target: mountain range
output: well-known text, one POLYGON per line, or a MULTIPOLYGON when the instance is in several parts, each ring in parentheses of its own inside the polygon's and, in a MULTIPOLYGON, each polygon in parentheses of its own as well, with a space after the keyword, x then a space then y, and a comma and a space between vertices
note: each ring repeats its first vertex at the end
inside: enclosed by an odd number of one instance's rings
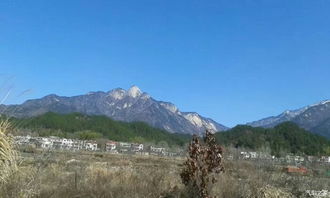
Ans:
POLYGON ((255 127, 259 127, 270 128, 284 122, 289 121, 296 123, 297 125, 314 133, 330 138, 330 100, 327 100, 295 110, 288 110, 280 114, 280 115, 268 117, 260 120, 248 123, 246 124, 255 127))
POLYGON ((90 92, 84 95, 69 97, 60 96, 52 94, 39 99, 35 99, 29 100, 19 105, 0 105, 0 113, 19 118, 33 117, 41 115, 47 112, 51 112, 63 114, 67 114, 76 112, 88 115, 104 115, 115 120, 128 122, 139 121, 145 122, 154 127, 166 130, 173 133, 202 134, 206 129, 210 129, 214 131, 221 131, 229 129, 209 118, 204 117, 194 112, 182 112, 173 104, 169 102, 158 101, 154 99, 148 94, 141 91, 137 86, 133 86, 127 90, 119 88, 111 90, 107 92, 97 91, 99 92, 90 92))
MULTIPOLYGON (((127 122, 140 121, 147 123, 152 126, 158 128, 174 133, 199 134, 203 133, 206 129, 210 129, 214 131, 225 131, 229 128, 209 118, 204 117, 194 112, 182 112, 173 104, 169 102, 158 101, 146 93, 141 91, 137 86, 133 86, 127 90, 120 88, 114 89, 107 92, 98 91, 76 96, 68 97, 52 94, 39 99, 28 100, 22 104, 16 105, 0 105, 0 113, 18 118, 25 118, 38 116, 50 112, 63 114, 76 113, 74 112, 90 115, 104 115, 114 120, 127 122)), ((276 116, 271 116, 260 120, 247 123, 247 125, 255 127, 271 128, 281 123, 289 121, 297 124, 298 126, 317 134, 330 138, 330 100, 326 100, 321 102, 295 110, 288 110, 276 116)))

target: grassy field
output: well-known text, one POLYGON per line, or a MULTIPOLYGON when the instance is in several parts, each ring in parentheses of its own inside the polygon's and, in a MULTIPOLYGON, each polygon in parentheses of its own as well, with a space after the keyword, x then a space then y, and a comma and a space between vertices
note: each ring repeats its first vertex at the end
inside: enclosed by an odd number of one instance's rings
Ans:
MULTIPOLYGON (((182 197, 194 197, 194 195, 190 194, 190 190, 182 185, 180 177, 180 173, 184 159, 182 158, 165 158, 154 156, 120 155, 116 154, 81 152, 77 153, 69 152, 51 152, 40 151, 33 153, 21 153, 22 158, 19 166, 19 170, 8 179, 7 182, 2 184, 0 191, 1 197, 8 198, 18 197, 63 198, 83 197, 102 198, 122 198, 131 197, 135 198, 182 197)), ((283 172, 281 166, 253 161, 238 161, 226 161, 225 164, 226 171, 218 176, 219 181, 212 187, 212 193, 218 197, 228 198, 249 197, 307 197, 304 192, 307 190, 330 190, 330 178, 312 174, 304 175, 289 175, 283 172)))

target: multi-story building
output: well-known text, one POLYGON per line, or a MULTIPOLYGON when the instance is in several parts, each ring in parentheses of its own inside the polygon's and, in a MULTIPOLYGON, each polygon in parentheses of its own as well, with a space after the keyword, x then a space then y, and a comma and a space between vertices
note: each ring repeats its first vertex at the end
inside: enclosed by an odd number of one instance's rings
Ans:
POLYGON ((85 149, 89 151, 94 151, 98 150, 98 146, 96 142, 94 141, 87 141, 85 145, 85 149))
POLYGON ((131 145, 131 151, 136 152, 144 151, 143 150, 144 147, 143 144, 134 143, 132 144, 131 145))
POLYGON ((117 143, 113 141, 110 141, 106 143, 106 151, 108 151, 108 152, 116 150, 117 145, 116 147, 117 143))

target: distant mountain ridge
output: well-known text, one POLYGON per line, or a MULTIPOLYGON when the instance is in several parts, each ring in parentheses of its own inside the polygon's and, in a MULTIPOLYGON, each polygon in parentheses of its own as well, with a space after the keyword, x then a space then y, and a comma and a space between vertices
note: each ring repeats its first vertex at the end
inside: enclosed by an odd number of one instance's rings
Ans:
POLYGON ((284 122, 289 121, 296 123, 297 125, 310 131, 317 134, 330 138, 330 100, 325 100, 318 103, 301 108, 296 110, 290 111, 286 111, 277 116, 273 116, 269 117, 256 121, 248 123, 246 124, 255 127, 263 127, 268 128, 273 127, 279 124, 284 122))
POLYGON ((141 91, 137 86, 132 86, 130 89, 126 90, 119 88, 106 92, 99 91, 97 92, 90 92, 84 95, 69 97, 60 96, 53 94, 44 97, 40 99, 35 99, 29 100, 19 105, 0 105, 0 113, 18 118, 31 117, 41 115, 47 112, 51 112, 65 114, 76 112, 88 115, 104 115, 113 119, 126 122, 139 121, 146 122, 152 126, 172 132, 185 133, 191 134, 196 133, 203 133, 206 129, 210 129, 214 131, 221 131, 229 129, 209 118, 206 118, 194 112, 182 112, 173 104, 168 102, 158 101, 154 99, 146 93, 141 91))
POLYGON ((281 156, 285 155, 289 153, 301 155, 301 154, 317 156, 315 155, 330 155, 330 140, 324 137, 310 132, 306 130, 301 128, 293 122, 284 122, 272 128, 267 128, 255 127, 244 125, 239 125, 225 132, 220 133, 216 133, 217 140, 221 145, 225 145, 227 146, 231 145, 237 148, 242 148, 254 150, 260 150, 267 151, 272 153, 272 155, 281 156))

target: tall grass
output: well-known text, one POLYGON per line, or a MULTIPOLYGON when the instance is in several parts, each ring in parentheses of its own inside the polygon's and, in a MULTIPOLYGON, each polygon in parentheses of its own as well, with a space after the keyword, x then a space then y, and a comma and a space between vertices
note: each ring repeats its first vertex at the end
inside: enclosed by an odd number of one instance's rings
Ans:
POLYGON ((0 121, 0 182, 3 183, 7 182, 7 180, 11 174, 15 172, 18 168, 17 163, 18 155, 15 149, 14 148, 14 144, 12 136, 8 134, 8 130, 9 130, 11 126, 7 119, 3 121, 0 121))

